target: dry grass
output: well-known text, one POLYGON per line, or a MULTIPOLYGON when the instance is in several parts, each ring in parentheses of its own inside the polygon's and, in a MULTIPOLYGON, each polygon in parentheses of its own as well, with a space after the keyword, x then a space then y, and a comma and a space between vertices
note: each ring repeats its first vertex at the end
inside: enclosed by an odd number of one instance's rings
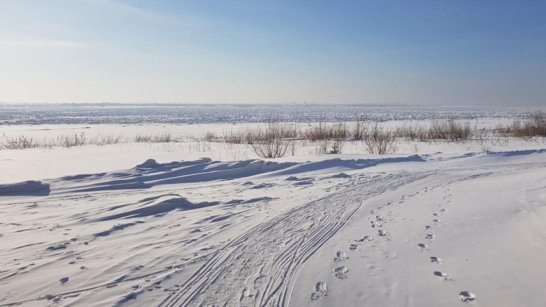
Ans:
POLYGON ((365 137, 368 132, 369 128, 369 123, 368 123, 363 120, 358 120, 360 121, 356 121, 351 131, 351 135, 352 139, 357 140, 361 140, 365 137))
POLYGON ((213 132, 207 131, 209 132, 206 132, 203 138, 204 141, 209 142, 214 142, 218 139, 215 133, 213 132))
POLYGON ((349 129, 347 127, 346 123, 339 123, 329 124, 319 123, 319 124, 310 128, 302 133, 302 137, 308 140, 314 141, 321 140, 342 139, 347 139, 350 135, 349 129))
POLYGON ((287 153, 293 140, 293 136, 297 136, 297 132, 291 127, 275 122, 268 122, 264 127, 252 129, 247 131, 247 142, 258 156, 264 158, 275 158, 284 157, 287 153))
POLYGON ((92 145, 99 145, 99 146, 115 144, 122 142, 123 138, 120 136, 111 135, 101 136, 97 136, 89 139, 84 132, 67 135, 63 135, 55 137, 38 139, 38 138, 23 135, 15 136, 8 136, 4 134, 0 140, 0 149, 19 149, 63 147, 68 148, 77 146, 92 145))
POLYGON ((40 147, 40 144, 32 137, 21 135, 23 136, 9 137, 5 134, 3 134, 1 139, 0 142, 0 149, 26 149, 40 147))
POLYGON ((396 128, 396 133, 397 137, 406 139, 407 140, 412 140, 424 141, 428 140, 428 131, 425 127, 418 125, 405 124, 401 126, 396 128))
POLYGON ((107 135, 103 136, 99 136, 92 139, 91 143, 97 145, 101 146, 121 143, 125 140, 122 136, 118 135, 107 135))
POLYGON ((504 127, 500 127, 499 130, 502 135, 523 138, 542 137, 546 137, 546 113, 542 112, 537 112, 531 117, 533 118, 523 121, 519 120, 515 120, 511 125, 504 127))
POLYGON ((368 152, 374 154, 385 154, 395 152, 397 139, 404 138, 409 140, 430 141, 451 141, 468 140, 474 132, 469 122, 458 122, 454 120, 433 120, 429 126, 407 125, 393 129, 386 128, 378 123, 361 120, 351 123, 321 123, 298 129, 295 124, 285 124, 271 121, 261 128, 250 128, 245 131, 234 131, 224 132, 223 137, 217 137, 210 131, 204 137, 204 141, 222 142, 232 144, 249 144, 258 156, 268 158, 280 157, 285 156, 288 150, 294 155, 296 150, 296 146, 307 140, 314 145, 316 154, 337 154, 342 153, 345 142, 350 141, 363 141, 368 152))
POLYGON ((150 135, 139 135, 135 136, 134 141, 138 143, 162 143, 177 142, 178 140, 173 137, 170 133, 162 133, 164 134, 150 135))
MULTIPOLYGON (((349 142, 362 142, 369 153, 374 154, 385 154, 395 152, 396 144, 400 140, 427 142, 479 142, 485 150, 492 144, 500 144, 505 143, 511 138, 521 138, 546 137, 546 113, 535 114, 527 120, 515 120, 510 124, 493 128, 477 128, 477 123, 473 126, 468 122, 451 120, 433 120, 428 123, 414 124, 406 124, 390 129, 379 123, 361 120, 354 122, 330 123, 322 123, 299 125, 295 123, 283 123, 271 121, 261 126, 217 133, 211 131, 191 140, 202 145, 215 142, 230 145, 249 145, 258 156, 265 158, 277 158, 289 154, 296 155, 296 149, 301 146, 314 145, 316 154, 338 154, 343 152, 343 145, 349 142)), ((63 147, 67 148, 88 145, 107 145, 132 142, 143 143, 167 143, 184 141, 169 133, 142 135, 138 135, 134 137, 123 137, 115 135, 108 135, 89 137, 83 132, 46 138, 25 135, 9 136, 5 134, 0 136, 0 149, 19 149, 63 147)))
POLYGON ((75 133, 74 135, 70 135, 62 136, 59 137, 56 144, 52 146, 58 145, 57 146, 59 145, 66 148, 85 145, 89 143, 84 132, 82 132, 79 134, 75 133))
POLYGON ((470 138, 472 130, 469 122, 460 123, 452 119, 447 120, 436 120, 432 121, 427 134, 427 139, 456 141, 459 140, 465 140, 470 138))
POLYGON ((396 142, 396 135, 395 131, 390 130, 380 126, 377 123, 370 128, 369 132, 364 140, 367 150, 371 154, 377 154, 382 155, 394 152, 396 149, 395 140, 396 142))
POLYGON ((224 132, 223 137, 222 135, 222 140, 224 143, 233 144, 250 144, 252 136, 250 136, 247 134, 240 132, 235 132, 231 131, 229 132, 224 132))
POLYGON ((439 140, 455 141, 468 140, 474 134, 476 129, 473 130, 469 122, 458 122, 452 119, 447 120, 433 120, 428 127, 417 125, 404 124, 396 129, 396 136, 400 138, 404 138, 408 140, 430 141, 439 140))
POLYGON ((341 139, 332 140, 328 139, 321 139, 323 140, 318 140, 313 142, 315 146, 315 153, 318 154, 341 154, 343 150, 343 147, 345 140, 341 139))

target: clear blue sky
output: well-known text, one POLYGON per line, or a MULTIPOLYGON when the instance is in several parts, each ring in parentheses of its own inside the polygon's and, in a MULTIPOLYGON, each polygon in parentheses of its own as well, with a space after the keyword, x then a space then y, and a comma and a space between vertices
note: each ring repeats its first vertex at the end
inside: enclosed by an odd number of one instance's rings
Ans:
POLYGON ((303 102, 332 103, 472 105, 546 105, 546 1, 429 0, 323 1, 221 1, 203 0, 189 1, 168 0, 0 0, 0 102, 167 102, 190 103, 280 103, 303 102))

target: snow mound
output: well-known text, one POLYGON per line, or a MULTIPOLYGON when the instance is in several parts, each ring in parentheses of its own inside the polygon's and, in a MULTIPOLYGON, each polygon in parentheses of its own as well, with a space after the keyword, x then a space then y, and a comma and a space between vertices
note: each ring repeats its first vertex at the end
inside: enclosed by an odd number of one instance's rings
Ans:
POLYGON ((48 195, 50 191, 50 187, 48 183, 43 183, 40 181, 25 181, 21 182, 12 184, 6 184, 0 185, 0 196, 16 196, 37 195, 48 195))
POLYGON ((102 221, 131 218, 139 218, 153 216, 160 216, 175 210, 184 210, 182 211, 197 209, 220 204, 217 202, 209 202, 193 203, 184 197, 178 196, 177 197, 169 198, 155 202, 147 203, 135 209, 122 212, 104 217, 103 217, 98 220, 102 221))
POLYGON ((225 202, 225 204, 229 205, 248 204, 262 202, 269 202, 275 199, 275 198, 264 196, 266 197, 258 197, 245 200, 243 199, 233 199, 229 201, 225 202))
POLYGON ((546 149, 534 149, 532 150, 522 150, 502 151, 487 151, 486 154, 488 155, 492 155, 505 157, 518 156, 530 155, 535 154, 546 153, 546 149))
POLYGON ((162 166, 154 159, 147 159, 144 163, 137 165, 137 168, 156 168, 160 166, 162 166))
POLYGON ((339 173, 328 177, 326 178, 338 178, 340 179, 351 178, 351 176, 347 174, 342 172, 343 173, 339 173))
POLYGON ((409 162, 427 162, 424 158, 418 155, 410 155, 412 156, 391 157, 367 159, 346 159, 336 158, 324 160, 302 163, 294 163, 293 165, 289 165, 278 171, 270 175, 279 176, 290 175, 289 180, 294 180, 296 174, 319 172, 342 170, 355 170, 367 168, 383 164, 409 162))

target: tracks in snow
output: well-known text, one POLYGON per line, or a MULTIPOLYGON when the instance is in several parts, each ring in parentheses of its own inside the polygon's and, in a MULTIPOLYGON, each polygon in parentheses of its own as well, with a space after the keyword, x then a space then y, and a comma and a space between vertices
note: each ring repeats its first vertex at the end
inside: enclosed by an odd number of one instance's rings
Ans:
POLYGON ((310 256, 342 227, 360 207, 365 200, 427 176, 426 174, 400 173, 402 174, 377 176, 366 182, 291 210, 269 221, 254 227, 231 242, 212 256, 201 268, 160 304, 160 306, 200 306, 204 305, 225 306, 288 306, 292 287, 303 264, 310 256))

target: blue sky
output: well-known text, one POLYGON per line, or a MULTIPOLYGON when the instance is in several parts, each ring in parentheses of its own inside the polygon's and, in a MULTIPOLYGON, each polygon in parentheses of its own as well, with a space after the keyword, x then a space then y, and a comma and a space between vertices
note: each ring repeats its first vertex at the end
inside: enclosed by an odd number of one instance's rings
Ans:
POLYGON ((442 1, 379 0, 375 1, 272 1, 60 0, 0 0, 0 102, 143 102, 210 103, 290 103, 295 102, 389 104, 470 105, 546 105, 546 1, 442 1))

